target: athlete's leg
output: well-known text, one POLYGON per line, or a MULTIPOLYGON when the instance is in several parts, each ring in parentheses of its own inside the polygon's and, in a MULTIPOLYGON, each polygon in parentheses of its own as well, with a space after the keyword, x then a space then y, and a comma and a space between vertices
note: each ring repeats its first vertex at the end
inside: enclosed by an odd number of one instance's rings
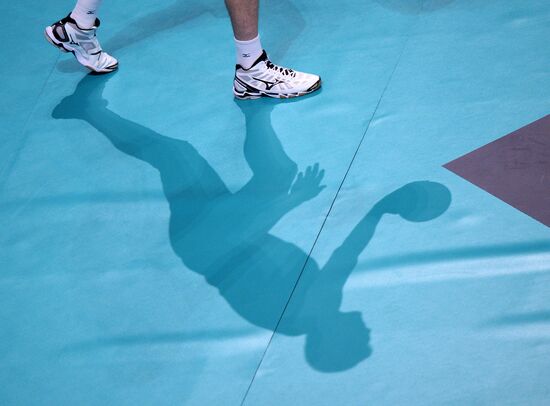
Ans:
POLYGON ((103 0, 78 0, 71 14, 71 16, 77 23, 79 27, 87 29, 93 28, 95 24, 97 11, 103 0))
POLYGON ((225 0, 226 5, 230 16, 234 33, 236 39, 242 41, 248 41, 253 39, 258 36, 259 0, 225 0))
POLYGON ((258 31, 259 0, 225 0, 232 24, 237 52, 237 63, 234 84, 234 93, 237 98, 246 99, 252 99, 264 96, 278 98, 296 97, 310 93, 320 88, 321 81, 319 76, 300 72, 275 65, 268 59, 267 55, 263 49, 259 38, 258 31))
POLYGON ((46 39, 52 44, 64 52, 72 52, 75 56, 79 63, 95 72, 102 73, 107 73, 116 70, 118 66, 118 61, 107 53, 103 51, 96 36, 96 31, 100 24, 96 14, 102 0, 78 0, 74 10, 66 17, 46 28, 45 33, 46 39))

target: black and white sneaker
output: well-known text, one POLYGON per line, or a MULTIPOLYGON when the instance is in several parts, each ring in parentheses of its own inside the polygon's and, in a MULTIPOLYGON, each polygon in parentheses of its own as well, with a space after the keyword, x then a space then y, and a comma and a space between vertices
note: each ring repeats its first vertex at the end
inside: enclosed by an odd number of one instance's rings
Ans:
POLYGON ((115 58, 103 51, 96 36, 96 31, 100 24, 99 18, 91 29, 86 29, 80 28, 75 20, 68 15, 67 17, 45 28, 45 38, 52 44, 64 52, 72 52, 80 64, 97 73, 107 73, 112 72, 118 68, 118 62, 115 58))
POLYGON ((273 64, 269 59, 265 51, 261 55, 249 69, 245 69, 241 65, 237 65, 234 80, 234 94, 237 99, 256 99, 261 97, 284 98, 290 98, 302 96, 313 92, 317 90, 321 87, 321 79, 318 75, 300 72, 273 64))

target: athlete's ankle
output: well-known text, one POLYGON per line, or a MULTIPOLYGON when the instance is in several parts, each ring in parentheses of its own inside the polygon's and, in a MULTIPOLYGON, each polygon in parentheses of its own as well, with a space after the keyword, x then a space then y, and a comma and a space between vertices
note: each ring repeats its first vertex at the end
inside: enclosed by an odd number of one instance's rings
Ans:
POLYGON ((245 69, 249 69, 254 63, 262 54, 263 50, 259 35, 257 37, 247 41, 242 41, 235 38, 236 54, 237 64, 245 69))

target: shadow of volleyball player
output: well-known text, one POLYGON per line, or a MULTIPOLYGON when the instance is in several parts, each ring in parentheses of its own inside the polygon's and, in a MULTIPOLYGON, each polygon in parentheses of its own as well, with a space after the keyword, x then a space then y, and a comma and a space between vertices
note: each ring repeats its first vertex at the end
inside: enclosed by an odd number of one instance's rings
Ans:
POLYGON ((296 165, 285 152, 271 125, 270 113, 277 101, 261 99, 253 103, 237 102, 246 118, 246 137, 244 145, 244 155, 253 174, 250 180, 237 192, 231 193, 216 172, 188 141, 163 136, 148 128, 125 119, 108 109, 102 94, 105 82, 111 78, 88 75, 79 83, 74 94, 64 99, 54 110, 53 117, 84 120, 105 135, 119 151, 148 163, 159 171, 164 193, 170 208, 169 238, 174 251, 188 268, 202 275, 240 316, 257 326, 291 336, 306 335, 306 360, 317 370, 329 372, 349 369, 370 356, 369 331, 358 312, 342 312, 340 308, 343 287, 360 254, 370 241, 381 218, 386 214, 397 214, 410 221, 428 221, 442 214, 450 204, 450 193, 443 185, 431 182, 410 183, 381 199, 358 224, 322 269, 297 246, 269 233, 272 227, 286 214, 304 202, 317 196, 324 189, 321 185, 324 174, 317 164, 298 174, 296 165), (279 324, 281 314, 307 260, 308 265, 284 318, 279 324))

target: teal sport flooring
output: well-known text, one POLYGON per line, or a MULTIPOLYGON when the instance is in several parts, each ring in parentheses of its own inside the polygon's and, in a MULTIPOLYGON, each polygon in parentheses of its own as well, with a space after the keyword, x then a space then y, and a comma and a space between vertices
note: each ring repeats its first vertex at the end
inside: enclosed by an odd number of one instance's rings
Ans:
MULTIPOLYGON (((236 102, 232 96, 234 53, 230 24, 222 0, 105 1, 100 12, 102 46, 120 60, 120 71, 110 76, 91 76, 69 55, 60 53, 43 39, 43 27, 67 14, 73 5, 70 0, 18 1, 0 4, 2 62, 0 68, 0 405, 226 405, 271 406, 546 405, 550 404, 550 227, 443 166, 550 114, 550 3, 546 0, 263 0, 260 34, 274 62, 322 75, 323 90, 296 101, 267 100, 236 102)), ((550 161, 550 154, 508 159, 507 170, 550 161)), ((550 169, 538 184, 549 186, 546 201, 550 206, 550 169)))

